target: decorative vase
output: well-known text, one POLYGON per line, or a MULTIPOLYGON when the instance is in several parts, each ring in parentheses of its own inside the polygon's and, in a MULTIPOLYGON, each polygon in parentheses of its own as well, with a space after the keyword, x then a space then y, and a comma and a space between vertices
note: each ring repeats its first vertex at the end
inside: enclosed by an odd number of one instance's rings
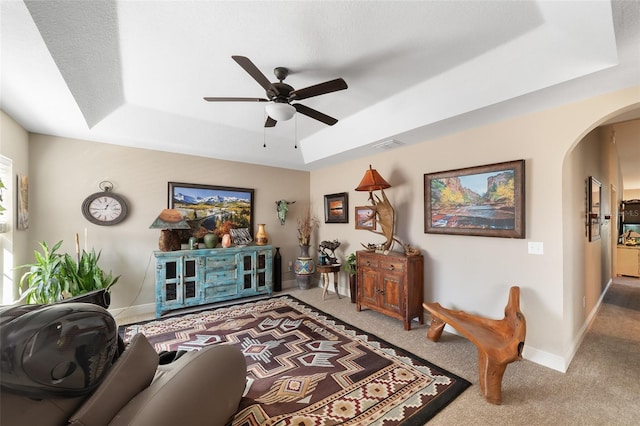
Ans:
POLYGON ((299 288, 304 289, 310 288, 311 281, 312 275, 315 271, 315 263, 313 259, 309 256, 309 245, 300 246, 301 250, 300 255, 296 260, 294 264, 294 270, 299 288))
POLYGON ((192 250, 197 249, 198 247, 197 237, 190 237, 188 241, 189 243, 189 249, 192 250))
POLYGON ((203 236, 204 243, 206 248, 215 248, 218 243, 218 236, 214 233, 208 233, 203 236))
POLYGON ((280 248, 276 246, 276 251, 273 260, 273 278, 274 292, 278 292, 282 290, 282 272, 281 255, 279 250, 280 248))
POLYGON ((269 238, 268 240, 268 235, 265 230, 265 224, 258 224, 258 230, 255 237, 255 243, 260 246, 268 244, 269 238))
POLYGON ((222 238, 221 244, 223 248, 228 248, 230 247, 232 242, 230 234, 224 234, 222 238))

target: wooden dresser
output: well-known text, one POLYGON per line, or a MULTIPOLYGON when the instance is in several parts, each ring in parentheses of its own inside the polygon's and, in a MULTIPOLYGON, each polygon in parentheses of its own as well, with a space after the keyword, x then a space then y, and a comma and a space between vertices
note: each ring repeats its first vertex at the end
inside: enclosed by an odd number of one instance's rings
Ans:
POLYGON ((419 318, 420 325, 424 323, 423 298, 423 287, 424 263, 422 255, 408 256, 399 252, 391 252, 387 254, 363 251, 357 251, 356 255, 357 273, 357 293, 356 308, 359 312, 363 307, 375 310, 389 316, 403 320, 405 330, 410 330, 412 318, 419 318))

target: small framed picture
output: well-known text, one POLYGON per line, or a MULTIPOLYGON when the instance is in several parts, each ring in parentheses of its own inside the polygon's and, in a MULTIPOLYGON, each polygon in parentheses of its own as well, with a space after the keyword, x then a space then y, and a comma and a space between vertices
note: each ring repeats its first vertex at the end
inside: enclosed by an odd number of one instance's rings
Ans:
POLYGON ((591 175, 587 181, 587 216, 588 238, 589 241, 594 241, 601 238, 600 233, 601 229, 600 228, 600 210, 602 198, 601 189, 601 183, 591 175))
POLYGON ((344 192, 324 196, 325 210, 325 223, 348 223, 348 193, 344 192))
POLYGON ((355 229, 374 230, 376 229, 376 218, 374 210, 371 206, 355 206, 355 229))

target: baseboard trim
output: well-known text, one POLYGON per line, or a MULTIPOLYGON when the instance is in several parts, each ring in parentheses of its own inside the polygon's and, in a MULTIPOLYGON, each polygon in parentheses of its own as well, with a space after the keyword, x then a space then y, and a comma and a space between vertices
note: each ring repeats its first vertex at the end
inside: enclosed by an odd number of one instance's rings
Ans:
POLYGON ((588 331, 596 317, 602 305, 604 297, 612 283, 612 279, 609 280, 605 288, 601 293, 599 298, 596 304, 589 314, 579 331, 575 336, 572 344, 568 353, 566 357, 566 370, 575 356, 585 337, 588 331))
MULTIPOLYGON (((568 365, 563 357, 551 353, 529 346, 525 343, 523 351, 523 358, 527 360, 563 373, 565 373, 568 365)), ((451 326, 447 325, 445 331, 466 338, 465 336, 461 334, 451 326)))
POLYGON ((148 303, 150 304, 133 305, 125 308, 109 309, 110 314, 111 313, 118 323, 128 318, 132 318, 146 316, 150 315, 155 318, 155 309, 156 307, 154 303, 148 303))
MULTIPOLYGON (((109 311, 116 320, 117 323, 121 324, 138 321, 140 317, 144 317, 155 318, 156 311, 156 307, 155 303, 149 303, 147 304, 133 305, 125 308, 109 309, 109 311)), ((296 279, 292 280, 287 280, 282 282, 282 286, 283 290, 297 288, 296 279)), ((243 299, 235 299, 222 303, 231 303, 240 301, 243 299)), ((272 293, 273 295, 277 295, 277 293, 272 293)))
POLYGON ((561 356, 557 355, 535 348, 525 345, 523 352, 523 357, 527 360, 563 373, 566 373, 568 365, 565 359, 561 356))

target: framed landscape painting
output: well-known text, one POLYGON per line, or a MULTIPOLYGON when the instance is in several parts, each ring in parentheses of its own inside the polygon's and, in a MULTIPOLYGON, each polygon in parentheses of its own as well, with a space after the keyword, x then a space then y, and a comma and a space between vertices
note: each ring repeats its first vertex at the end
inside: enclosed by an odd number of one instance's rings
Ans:
POLYGON ((425 210, 424 223, 425 233, 446 234, 514 238, 525 238, 525 160, 507 162, 427 174, 424 175, 424 196, 425 210))
POLYGON ((219 235, 228 233, 230 229, 247 228, 250 234, 253 235, 253 217, 254 189, 184 183, 168 182, 168 204, 169 208, 180 210, 192 229, 180 232, 182 242, 186 243, 191 236, 200 238, 210 231, 219 235))

